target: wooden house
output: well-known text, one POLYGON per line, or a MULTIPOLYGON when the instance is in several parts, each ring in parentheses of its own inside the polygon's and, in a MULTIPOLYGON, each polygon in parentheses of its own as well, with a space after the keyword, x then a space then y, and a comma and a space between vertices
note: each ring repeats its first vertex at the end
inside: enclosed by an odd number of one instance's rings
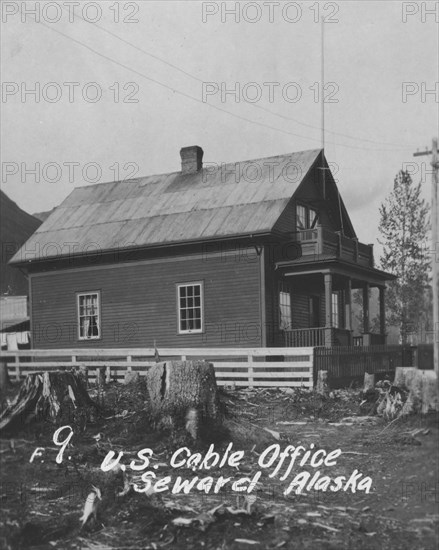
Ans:
POLYGON ((123 181, 78 187, 64 200, 15 255, 10 263, 28 273, 32 340, 34 348, 84 348, 151 347, 156 340, 157 346, 186 348, 205 347, 327 346, 352 344, 352 289, 364 289, 364 344, 385 343, 384 302, 386 280, 394 278, 374 267, 373 246, 359 242, 322 150, 311 150, 262 159, 226 164, 203 164, 203 151, 198 145, 181 149, 181 171, 123 181), (380 289, 381 334, 370 334, 368 315, 369 290, 372 286, 380 289))

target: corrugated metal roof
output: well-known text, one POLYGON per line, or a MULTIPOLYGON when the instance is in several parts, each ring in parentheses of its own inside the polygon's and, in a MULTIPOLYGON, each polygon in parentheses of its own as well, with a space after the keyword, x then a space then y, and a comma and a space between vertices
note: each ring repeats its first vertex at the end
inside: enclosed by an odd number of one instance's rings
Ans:
POLYGON ((320 154, 321 149, 300 152, 279 156, 221 165, 215 169, 209 166, 194 174, 184 174, 180 172, 75 188, 72 192, 38 229, 12 259, 11 263, 58 257, 79 253, 95 248, 106 251, 128 247, 139 247, 256 233, 270 232, 292 196, 320 154))

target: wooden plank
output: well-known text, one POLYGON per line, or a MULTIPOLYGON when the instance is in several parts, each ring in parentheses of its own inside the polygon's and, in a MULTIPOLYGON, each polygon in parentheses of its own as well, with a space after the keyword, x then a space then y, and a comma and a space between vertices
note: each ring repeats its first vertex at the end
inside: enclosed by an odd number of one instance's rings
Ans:
MULTIPOLYGON (((123 362, 84 362, 80 363, 90 369, 96 369, 104 366, 108 368, 126 367, 129 371, 130 366, 132 371, 141 370, 147 370, 156 363, 150 362, 138 362, 140 364, 123 362)), ((63 362, 34 362, 30 363, 18 362, 20 363, 13 363, 21 369, 31 368, 34 370, 38 369, 55 370, 63 368, 68 369, 72 368, 71 364, 63 362)), ((11 367, 12 363, 8 363, 8 367, 11 367)))
MULTIPOLYGON (((287 363, 265 362, 257 363, 253 362, 252 367, 255 371, 263 369, 271 370, 274 369, 279 369, 286 370, 294 372, 302 372, 312 370, 312 365, 310 362, 292 363, 287 363)), ((214 368, 217 369, 239 369, 246 372, 248 368, 246 363, 213 362, 214 368)))
MULTIPOLYGON (((255 381, 253 384, 256 387, 299 387, 312 388, 313 386, 312 382, 291 382, 285 383, 268 381, 262 382, 255 381)), ((225 386, 243 386, 248 387, 248 382, 244 381, 235 381, 231 383, 223 380, 224 381, 218 381, 218 385, 225 386)))
MULTIPOLYGON (((312 377, 312 375, 307 375, 303 376, 299 375, 293 376, 288 373, 281 373, 273 372, 275 373, 264 372, 266 373, 254 374, 252 378, 259 380, 266 378, 276 378, 288 380, 294 380, 303 378, 308 379, 312 377)), ((216 378, 244 378, 249 379, 248 373, 238 372, 231 372, 233 373, 225 372, 219 372, 215 371, 216 378)))
MULTIPOLYGON (((313 347, 291 348, 280 347, 266 348, 159 348, 159 352, 162 357, 170 357, 181 358, 182 355, 198 357, 220 356, 241 357, 246 358, 250 354, 254 357, 268 356, 273 355, 277 356, 282 355, 295 356, 312 355, 313 351, 313 347)), ((87 349, 81 348, 75 349, 42 349, 11 351, 1 351, 0 357, 13 357, 17 356, 24 357, 75 357, 76 362, 81 362, 81 357, 126 357, 130 356, 135 357, 155 357, 155 352, 154 348, 117 348, 111 349, 93 348, 87 349)))

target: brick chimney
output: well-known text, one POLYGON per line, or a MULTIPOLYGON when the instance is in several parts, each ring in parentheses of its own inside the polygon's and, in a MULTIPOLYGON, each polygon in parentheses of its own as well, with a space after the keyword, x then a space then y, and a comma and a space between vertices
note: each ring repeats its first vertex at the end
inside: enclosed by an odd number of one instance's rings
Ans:
POLYGON ((190 174, 199 172, 202 168, 202 164, 203 152, 202 148, 198 146, 188 146, 190 147, 185 147, 180 150, 181 162, 181 170, 182 174, 190 174))

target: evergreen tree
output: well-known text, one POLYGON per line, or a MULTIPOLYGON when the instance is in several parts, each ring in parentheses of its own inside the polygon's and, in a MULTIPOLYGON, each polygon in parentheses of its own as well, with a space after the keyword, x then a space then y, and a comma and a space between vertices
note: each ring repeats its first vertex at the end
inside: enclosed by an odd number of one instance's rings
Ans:
MULTIPOLYGON (((357 332, 362 333, 364 324, 363 303, 363 293, 362 289, 357 289, 352 294, 353 327, 357 332)), ((372 310, 373 308, 372 301, 376 299, 376 295, 373 295, 371 287, 369 290, 370 317, 369 322, 369 329, 371 333, 378 334, 380 333, 380 325, 379 314, 372 315, 372 310)))
POLYGON ((383 253, 380 263, 382 269, 399 277, 388 284, 387 297, 387 323, 399 327, 402 344, 407 342, 407 333, 419 331, 421 324, 425 323, 425 297, 429 282, 429 265, 430 259, 428 255, 429 207, 425 200, 420 197, 421 186, 413 184, 409 173, 401 170, 395 177, 392 191, 380 207, 379 242, 383 247, 383 253))

